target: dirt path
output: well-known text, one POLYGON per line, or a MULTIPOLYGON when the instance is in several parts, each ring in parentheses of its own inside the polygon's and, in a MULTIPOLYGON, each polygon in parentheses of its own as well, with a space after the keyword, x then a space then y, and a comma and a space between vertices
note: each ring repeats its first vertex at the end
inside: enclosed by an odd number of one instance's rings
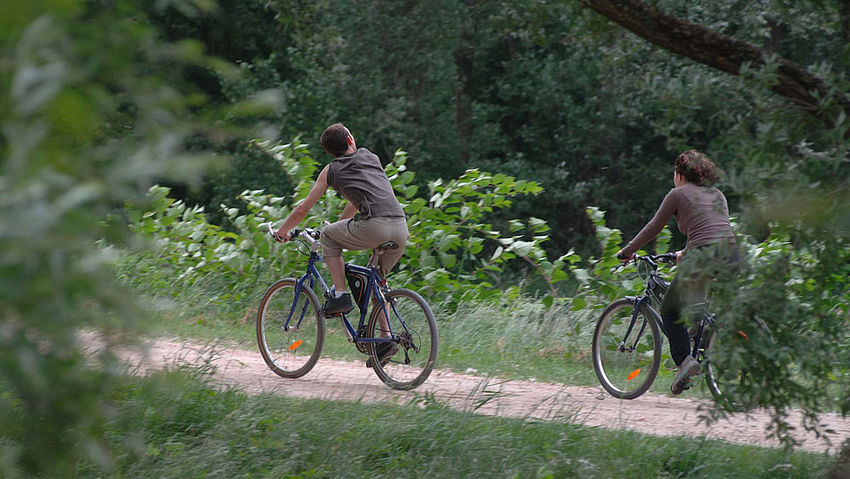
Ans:
MULTIPOLYGON (((544 420, 561 420, 588 426, 631 430, 645 434, 702 436, 740 444, 776 446, 776 442, 766 438, 767 413, 758 411, 745 415, 737 415, 707 427, 700 421, 698 408, 708 403, 695 399, 677 398, 648 393, 632 401, 619 400, 610 396, 600 387, 567 386, 563 384, 497 379, 445 371, 435 371, 424 384, 412 392, 396 391, 387 388, 363 362, 351 362, 322 358, 311 372, 299 379, 282 379, 268 369, 257 351, 222 347, 211 348, 185 342, 158 340, 151 343, 147 359, 142 361, 137 353, 130 356, 132 362, 141 366, 141 370, 156 369, 178 362, 196 363, 210 358, 210 350, 215 351, 211 361, 216 367, 216 377, 221 381, 250 393, 271 393, 302 398, 316 398, 367 402, 384 401, 399 403, 415 402, 428 395, 451 407, 481 414, 544 420)), ((816 452, 833 451, 850 435, 850 419, 833 414, 823 414, 821 421, 836 432, 830 435, 832 446, 824 440, 801 432, 802 449, 816 452)), ((792 425, 800 425, 801 414, 794 412, 790 419, 792 425)))

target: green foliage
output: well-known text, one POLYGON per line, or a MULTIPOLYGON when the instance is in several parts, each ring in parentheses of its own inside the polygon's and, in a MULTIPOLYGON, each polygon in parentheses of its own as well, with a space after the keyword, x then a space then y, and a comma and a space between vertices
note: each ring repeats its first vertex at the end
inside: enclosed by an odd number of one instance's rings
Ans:
MULTIPOLYGON (((140 310, 134 294, 116 282, 112 268, 120 252, 103 244, 103 238, 132 251, 125 226, 107 215, 118 212, 124 200, 141 201, 153 178, 196 182, 208 158, 200 152, 188 153, 188 139, 209 130, 194 112, 205 106, 205 96, 186 80, 185 72, 194 68, 228 68, 203 54, 199 43, 190 41, 164 42, 135 2, 36 1, 3 3, 0 30, 0 249, 0 466, 4 477, 73 477, 79 461, 87 461, 108 476, 116 460, 104 435, 104 425, 115 418, 110 396, 123 382, 123 370, 112 361, 113 346, 134 337, 140 310)), ((178 3, 203 8, 206 1, 178 3)))
POLYGON ((491 174, 474 169, 468 170, 458 178, 445 182, 439 179, 428 183, 428 194, 417 197, 418 189, 413 183, 415 174, 406 168, 407 155, 400 150, 386 170, 402 202, 403 207, 409 216, 408 223, 413 233, 405 252, 406 263, 401 270, 408 272, 408 280, 414 280, 418 287, 443 296, 447 295, 459 300, 491 295, 505 264, 518 257, 533 262, 533 258, 544 256, 539 244, 548 239, 544 233, 549 229, 541 220, 532 217, 526 222, 511 220, 509 227, 511 236, 505 236, 485 220, 494 212, 510 207, 513 198, 524 195, 538 194, 543 190, 535 183, 500 174, 491 174))
MULTIPOLYGON (((803 406, 808 415, 805 427, 818 431, 817 411, 839 410, 846 414, 850 411, 850 371, 845 359, 850 353, 850 331, 847 327, 850 315, 850 249, 845 241, 832 238, 814 240, 801 247, 794 246, 788 231, 778 229, 765 241, 755 246, 745 242, 748 270, 730 291, 722 291, 718 309, 723 327, 729 330, 750 332, 748 340, 736 342, 734 348, 719 351, 716 359, 721 371, 734 373, 742 368, 758 371, 741 382, 728 385, 728 393, 744 407, 759 407, 772 409, 774 423, 772 433, 788 441, 789 429, 795 426, 786 422, 785 413, 791 405, 803 406), (769 327, 770 334, 757 334, 756 320, 769 327)), ((724 410, 715 410, 713 416, 723 416, 724 410)))
MULTIPOLYGON (((215 300, 221 302, 235 302, 254 297, 257 282, 266 274, 292 269, 299 254, 294 248, 277 248, 260 226, 262 222, 275 221, 286 216, 290 210, 283 197, 264 194, 262 190, 246 190, 239 196, 243 209, 221 204, 220 213, 226 222, 224 227, 209 223, 203 207, 187 205, 184 201, 168 198, 169 188, 154 185, 149 190, 145 203, 127 205, 127 213, 132 229, 145 237, 154 239, 148 254, 125 261, 122 273, 126 279, 151 291, 178 294, 182 289, 172 287, 177 284, 189 290, 200 281, 210 278, 216 278, 215 300), (148 268, 150 261, 157 267, 148 268)), ((305 198, 316 169, 316 162, 308 156, 305 145, 288 144, 271 147, 262 156, 268 162, 274 163, 269 155, 280 163, 296 186, 296 197, 305 198)), ((333 199, 325 206, 333 212, 333 199)))
MULTIPOLYGON (((187 0, 136 2, 41 1, 5 2, 0 17, 0 281, 3 335, 0 339, 0 468, 9 475, 69 476, 81 456, 108 472, 115 462, 100 432, 112 413, 106 398, 115 387, 114 369, 92 370, 79 352, 78 331, 104 330, 108 346, 138 317, 132 294, 115 285, 110 265, 121 254, 125 277, 163 296, 209 287, 211 303, 245 306, 269 277, 299 269, 296 251, 271 245, 256 226, 286 216, 290 201, 302 200, 317 168, 303 144, 240 143, 246 129, 262 126, 265 137, 315 138, 328 123, 343 120, 382 158, 396 157, 387 169, 410 215, 415 237, 394 278, 453 308, 465 301, 521 302, 531 294, 552 311, 589 309, 636 288, 635 279, 611 275, 612 253, 625 237, 604 220, 628 233, 637 231, 668 189, 671 158, 683 148, 702 148, 727 171, 722 185, 738 218, 750 267, 738 291, 719 300, 727 324, 761 318, 771 326, 777 347, 751 340, 728 352, 730 364, 756 365, 760 372, 735 392, 744 403, 772 408, 778 416, 791 403, 812 412, 833 407, 848 412, 847 254, 850 225, 847 118, 831 96, 818 107, 835 120, 831 127, 788 105, 768 88, 776 82, 777 61, 732 77, 669 54, 604 22, 577 2, 543 3, 532 0, 505 2, 303 2, 295 0, 187 0), (214 146, 228 167, 208 177, 203 210, 156 187, 143 195, 153 181, 200 183, 201 152, 214 146), (155 244, 142 254, 113 215, 128 201, 134 227, 155 244), (270 153, 289 174, 284 178, 267 158, 270 153), (205 51, 223 56, 239 66, 210 58, 205 51), (120 248, 92 246, 102 238, 120 248), (242 204, 230 204, 240 192, 242 204)), ((657 7, 774 51, 819 75, 833 92, 846 92, 847 46, 838 2, 663 1, 657 7)), ((340 201, 334 194, 308 221, 313 227, 338 216, 340 201)), ((657 241, 657 252, 683 241, 675 230, 657 241)), ((95 364, 108 364, 110 347, 105 348, 95 364)))
MULTIPOLYGON (((523 241, 520 234, 505 238, 482 219, 490 212, 508 207, 513 196, 540 193, 537 184, 502 175, 493 175, 471 170, 458 179, 443 183, 439 180, 430 183, 428 197, 417 196, 418 187, 413 184, 414 174, 406 169, 406 154, 400 151, 387 170, 409 216, 409 223, 415 234, 398 272, 403 281, 429 288, 432 292, 447 295, 452 291, 469 298, 495 294, 491 283, 483 283, 474 288, 463 287, 474 277, 485 278, 501 272, 501 265, 513 258, 544 254, 538 245, 547 238, 538 234, 532 241, 523 241), (489 243, 496 252, 483 253, 489 243)), ((294 248, 273 249, 258 224, 283 219, 291 211, 284 204, 284 198, 265 195, 261 190, 245 191, 241 196, 249 213, 243 214, 233 206, 221 205, 222 210, 234 232, 227 231, 206 221, 201 207, 186 207, 184 202, 167 199, 168 190, 161 186, 150 189, 146 212, 131 204, 128 211, 134 229, 156 240, 158 248, 155 253, 158 259, 174 268, 161 277, 161 284, 167 284, 171 273, 179 272, 178 280, 186 279, 189 286, 199 276, 223 273, 229 277, 233 289, 239 288, 247 270, 255 271, 258 266, 297 271, 294 248)), ((276 145, 260 142, 255 144, 280 164, 295 186, 292 199, 296 202, 306 198, 318 165, 308 154, 305 145, 276 145)), ((314 227, 335 219, 341 211, 341 199, 330 189, 326 199, 304 223, 314 227)), ((543 233, 547 228, 544 222, 532 218, 533 232, 543 233)), ((136 277, 136 281, 156 285, 146 277, 136 277)), ((515 223, 515 233, 526 226, 515 223)), ((353 258, 364 262, 364 253, 353 258)))
MULTIPOLYGON (((542 3, 532 0, 488 3, 448 1, 389 5, 375 0, 339 5, 329 2, 226 0, 218 10, 191 14, 192 8, 172 8, 156 16, 172 37, 198 39, 210 50, 240 63, 243 75, 235 80, 220 74, 220 95, 232 103, 277 92, 273 111, 255 118, 272 122, 283 138, 316 138, 328 123, 345 120, 361 142, 386 159, 401 147, 410 153, 409 167, 416 171, 421 189, 436 178, 458 178, 468 166, 538 182, 548 194, 516 198, 504 217, 538 217, 552 227, 546 247, 551 256, 572 248, 584 256, 594 252, 593 229, 584 212, 585 205, 597 205, 628 235, 638 231, 668 189, 671 161, 682 149, 695 147, 706 151, 728 173, 722 186, 746 227, 763 239, 769 214, 761 208, 788 196, 787 188, 831 183, 826 196, 847 204, 833 180, 847 177, 842 141, 847 123, 836 114, 836 128, 826 128, 815 118, 788 105, 769 90, 776 62, 762 69, 745 68, 740 77, 733 77, 666 52, 608 23, 578 2, 542 3)), ((732 0, 685 2, 673 0, 658 2, 658 8, 776 52, 821 76, 833 91, 846 91, 844 68, 848 51, 836 2, 736 2, 732 0)), ((236 160, 226 174, 213 177, 198 203, 206 205, 213 222, 219 222, 217 205, 245 189, 277 188, 254 169, 236 160)), ((829 99, 823 99, 824 110, 837 111, 829 99)), ((823 185, 807 192, 810 199, 823 185)), ((684 239, 673 230, 676 242, 684 239)))

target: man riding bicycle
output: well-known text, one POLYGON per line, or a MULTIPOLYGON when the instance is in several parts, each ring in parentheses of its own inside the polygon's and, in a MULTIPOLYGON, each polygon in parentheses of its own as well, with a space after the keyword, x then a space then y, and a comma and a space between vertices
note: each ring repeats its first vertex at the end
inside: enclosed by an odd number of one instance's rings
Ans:
MULTIPOLYGON (((276 232, 282 241, 290 241, 289 232, 300 223, 330 186, 348 201, 338 221, 324 228, 321 238, 323 255, 333 282, 331 294, 324 306, 324 311, 329 314, 346 313, 352 310, 353 306, 345 279, 345 268, 341 249, 354 250, 374 249, 387 242, 395 242, 399 247, 384 252, 374 258, 380 275, 385 277, 400 259, 409 236, 405 215, 378 157, 366 148, 358 148, 352 133, 341 123, 335 123, 326 128, 321 136, 321 143, 325 151, 335 158, 323 168, 305 200, 296 206, 276 232), (353 218, 358 211, 360 218, 353 218)), ((395 346, 395 343, 385 343, 381 346, 395 346)))
POLYGON ((645 244, 654 238, 674 215, 680 231, 687 236, 686 248, 676 253, 679 264, 678 272, 663 299, 660 312, 663 322, 664 331, 670 341, 670 352, 678 370, 670 389, 674 395, 692 387, 691 377, 700 372, 700 364, 689 354, 690 340, 687 327, 681 317, 685 307, 705 300, 706 288, 708 281, 719 276, 722 271, 734 270, 740 264, 740 257, 730 222, 726 198, 721 191, 711 184, 717 181, 716 166, 704 153, 689 149, 678 156, 674 164, 674 187, 665 197, 655 215, 646 225, 617 255, 619 259, 628 260, 645 244))

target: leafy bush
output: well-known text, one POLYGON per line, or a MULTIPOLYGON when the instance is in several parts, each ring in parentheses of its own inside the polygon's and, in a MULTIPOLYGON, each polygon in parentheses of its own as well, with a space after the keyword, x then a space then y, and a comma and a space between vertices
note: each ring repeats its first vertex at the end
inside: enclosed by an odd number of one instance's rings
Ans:
POLYGON ((206 163, 206 156, 186 151, 186 141, 201 130, 199 121, 189 113, 206 99, 182 77, 183 68, 211 66, 214 62, 193 42, 164 42, 135 2, 51 2, 37 1, 4 3, 0 31, 0 168, 0 327, 0 465, 3 477, 72 477, 80 460, 90 461, 107 475, 116 462, 104 438, 104 424, 115 417, 109 395, 122 384, 125 370, 115 365, 112 346, 130 339, 142 310, 124 285, 117 283, 111 268, 119 250, 94 246, 99 239, 127 245, 124 224, 104 221, 126 198, 141 198, 153 178, 194 181, 206 163), (91 331, 101 332, 99 343, 91 340, 91 331))
MULTIPOLYGON (((394 277, 396 282, 425 290, 435 297, 452 301, 496 295, 500 275, 511 261, 522 260, 532 264, 550 286, 550 295, 560 295, 554 285, 569 278, 564 267, 578 260, 574 253, 549 264, 541 245, 547 238, 548 227, 542 220, 531 218, 525 222, 513 219, 509 224, 510 237, 501 233, 485 220, 493 212, 510 206, 512 197, 541 193, 537 183, 471 170, 451 181, 436 180, 428 183, 428 195, 422 195, 414 182, 414 173, 406 169, 407 155, 400 150, 387 168, 387 173, 408 216, 412 237, 394 277)), ((295 272, 299 269, 297 248, 276 246, 259 226, 263 223, 281 221, 290 211, 283 198, 264 194, 263 190, 245 190, 240 197, 249 213, 241 214, 238 208, 222 204, 221 208, 230 230, 208 223, 203 208, 168 198, 168 188, 153 186, 144 205, 128 205, 127 211, 133 229, 154 241, 156 247, 151 253, 159 263, 169 265, 171 270, 134 271, 135 280, 151 285, 169 285, 175 278, 189 286, 201 276, 213 274, 226 276, 233 295, 226 299, 238 299, 240 286, 247 275, 256 273, 260 269, 295 272)), ((254 144, 280 164, 295 185, 292 199, 296 202, 306 197, 319 164, 310 157, 305 145, 291 144, 281 145, 258 142, 254 144)), ((336 219, 341 211, 342 199, 329 189, 325 202, 314 208, 304 225, 315 227, 336 219)), ((365 262, 368 252, 351 255, 353 262, 365 262)))
MULTIPOLYGON (((730 330, 753 331, 757 320, 768 326, 770 335, 749 335, 748 340, 736 342, 735 347, 718 350, 712 357, 722 371, 736 372, 743 368, 753 372, 742 383, 727 385, 728 393, 744 407, 759 407, 772 409, 774 423, 772 433, 787 441, 792 441, 788 434, 792 425, 787 422, 786 413, 791 406, 802 407, 807 414, 805 428, 817 431, 822 429, 817 420, 817 411, 838 410, 845 414, 850 413, 850 371, 846 360, 850 351, 850 245, 832 236, 796 244, 792 239, 794 229, 778 228, 762 243, 744 242, 747 270, 731 289, 722 291, 717 309, 722 325, 730 330)), ((723 408, 712 411, 713 418, 725 415, 723 408)))

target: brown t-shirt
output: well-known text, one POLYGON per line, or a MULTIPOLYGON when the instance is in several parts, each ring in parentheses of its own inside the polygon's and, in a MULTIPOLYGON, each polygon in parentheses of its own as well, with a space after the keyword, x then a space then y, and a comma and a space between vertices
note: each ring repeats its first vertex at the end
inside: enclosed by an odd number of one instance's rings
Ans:
POLYGON ((625 255, 630 256, 657 235, 674 215, 680 231, 687 236, 686 250, 710 244, 724 243, 735 246, 735 238, 730 224, 727 201, 721 191, 714 187, 705 187, 690 183, 674 188, 667 194, 655 215, 646 225, 622 250, 625 255))
POLYGON ((396 198, 390 182, 377 156, 365 148, 359 148, 356 152, 335 158, 329 166, 327 180, 329 185, 357 207, 362 219, 367 219, 373 217, 404 217, 404 212, 396 198))

